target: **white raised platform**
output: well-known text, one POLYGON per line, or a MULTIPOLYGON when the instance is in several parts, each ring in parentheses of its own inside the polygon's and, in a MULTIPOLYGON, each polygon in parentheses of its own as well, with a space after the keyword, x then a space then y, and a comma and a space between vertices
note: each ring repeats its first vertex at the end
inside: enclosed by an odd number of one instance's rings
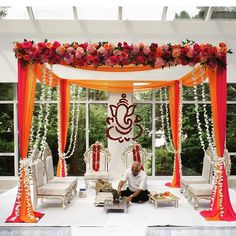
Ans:
MULTIPOLYGON (((214 231, 220 235, 236 235, 236 222, 216 222, 206 221, 198 212, 209 207, 209 201, 205 201, 200 202, 200 206, 198 211, 194 210, 193 206, 184 198, 179 189, 172 189, 163 185, 166 181, 155 179, 148 180, 149 191, 159 192, 170 191, 174 194, 180 197, 178 208, 169 205, 156 208, 151 203, 137 204, 131 203, 127 213, 105 213, 102 207, 94 207, 95 194, 95 190, 92 188, 87 189, 87 198, 79 198, 78 194, 71 202, 66 210, 60 207, 60 201, 49 200, 45 200, 43 205, 39 204, 38 211, 45 213, 44 217, 37 223, 33 224, 28 224, 24 223, 14 224, 4 223, 6 218, 11 214, 16 196, 16 188, 10 190, 0 195, 0 235, 11 235, 15 231, 19 233, 21 230, 26 236, 28 231, 30 235, 41 235, 36 233, 42 230, 44 235, 71 235, 116 235, 166 235, 167 231, 172 231, 177 235, 190 235, 214 235, 209 233, 214 231)), ((230 196, 233 207, 236 209, 236 191, 230 189, 230 196)), ((78 189, 84 186, 83 180, 79 178, 78 189)), ((117 188, 117 182, 112 186, 117 188)), ((173 235, 169 232, 169 235, 173 235)))

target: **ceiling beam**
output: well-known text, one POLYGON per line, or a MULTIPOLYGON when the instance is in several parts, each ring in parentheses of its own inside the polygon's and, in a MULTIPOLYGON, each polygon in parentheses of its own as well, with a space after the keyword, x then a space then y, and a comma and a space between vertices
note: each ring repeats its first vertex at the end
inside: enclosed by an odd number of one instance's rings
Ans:
POLYGON ((34 20, 35 20, 34 12, 33 11, 32 7, 26 7, 29 18, 29 19, 34 20))
POLYGON ((205 21, 209 21, 211 18, 212 13, 213 11, 213 7, 208 7, 207 13, 206 14, 205 21))
POLYGON ((118 20, 122 21, 121 20, 124 18, 122 16, 123 10, 122 6, 119 6, 118 9, 118 20))
POLYGON ((74 20, 78 20, 78 14, 77 7, 75 6, 73 6, 73 10, 74 20))
POLYGON ((166 21, 167 12, 168 8, 166 5, 164 8, 163 6, 162 18, 161 19, 162 21, 166 21))

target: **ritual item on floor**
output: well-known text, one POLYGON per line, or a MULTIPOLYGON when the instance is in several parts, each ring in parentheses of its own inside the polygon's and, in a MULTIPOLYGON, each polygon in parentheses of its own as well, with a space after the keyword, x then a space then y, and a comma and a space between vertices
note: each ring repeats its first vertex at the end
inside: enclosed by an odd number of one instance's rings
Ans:
POLYGON ((121 201, 120 199, 118 203, 114 203, 114 201, 112 200, 105 200, 104 203, 104 212, 108 213, 109 212, 122 212, 126 213, 128 212, 128 208, 129 204, 127 203, 125 199, 122 199, 121 201))
POLYGON ((151 192, 149 195, 149 202, 155 204, 153 205, 157 208, 163 203, 164 203, 163 206, 166 203, 174 203, 174 206, 177 207, 178 207, 178 201, 181 199, 170 192, 168 191, 167 191, 163 193, 159 193, 151 192))
POLYGON ((111 192, 98 192, 98 194, 96 196, 94 205, 98 207, 99 206, 104 206, 105 199, 106 200, 114 201, 113 200, 113 196, 111 192))
POLYGON ((114 189, 112 190, 113 200, 114 205, 115 204, 119 204, 120 200, 120 195, 116 189, 114 189))
POLYGON ((86 196, 86 188, 80 188, 79 191, 79 197, 81 198, 85 198, 86 196))
POLYGON ((109 183, 111 182, 105 180, 99 179, 96 183, 96 188, 95 186, 96 194, 98 194, 100 192, 112 192, 113 188, 112 187, 112 183, 109 183))

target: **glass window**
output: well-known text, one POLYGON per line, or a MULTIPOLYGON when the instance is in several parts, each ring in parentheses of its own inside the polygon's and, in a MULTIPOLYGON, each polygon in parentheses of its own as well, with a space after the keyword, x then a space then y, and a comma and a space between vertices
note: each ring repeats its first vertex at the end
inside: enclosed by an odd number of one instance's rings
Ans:
MULTIPOLYGON (((136 139, 137 142, 142 145, 143 148, 146 148, 149 153, 153 152, 152 151, 152 105, 150 104, 136 104, 136 107, 134 111, 134 115, 139 115, 142 119, 140 123, 137 124, 140 124, 142 126, 143 130, 143 134, 136 139)), ((152 169, 152 164, 151 166, 152 161, 151 159, 147 161, 146 166, 147 173, 148 175, 152 175, 151 171, 152 169)), ((140 131, 140 129, 138 126, 134 126, 134 137, 138 135, 140 131)))
POLYGON ((13 111, 13 105, 11 104, 0 104, 0 152, 14 152, 14 130, 13 111))
POLYGON ((229 152, 236 152, 236 104, 231 104, 233 105, 227 105, 227 130, 226 135, 227 133, 226 140, 226 145, 228 149, 229 152))
MULTIPOLYGON (((82 176, 84 175, 86 170, 86 166, 84 160, 84 154, 86 150, 86 113, 85 104, 81 104, 79 107, 79 113, 78 130, 76 146, 75 150, 72 156, 66 160, 67 164, 68 175, 75 176, 82 176)), ((68 133, 67 143, 68 141, 67 149, 65 150, 68 150, 69 141, 70 139, 70 130, 68 133)))
MULTIPOLYGON (((161 119, 161 109, 160 111, 161 106, 160 104, 156 104, 155 126, 155 175, 162 176, 171 176, 173 173, 173 169, 174 157, 173 153, 171 153, 167 150, 166 143, 166 136, 168 136, 167 128, 166 123, 167 125, 166 116, 166 106, 164 105, 162 106, 164 118, 164 131, 163 129, 161 119)), ((170 124, 170 117, 169 119, 169 126, 170 124)), ((160 93, 158 92, 158 90, 156 94, 160 93)), ((170 131, 171 133, 171 129, 170 127, 170 131)))
POLYGON ((108 100, 108 93, 104 91, 98 90, 91 90, 90 88, 89 93, 89 100, 97 101, 101 101, 108 100))
POLYGON ((14 96, 14 87, 13 85, 15 84, 11 83, 0 83, 0 100, 2 101, 6 101, 13 100, 14 96))
POLYGON ((230 101, 236 101, 236 85, 235 83, 233 84, 227 84, 227 100, 230 101))
MULTIPOLYGON (((206 101, 210 101, 210 99, 209 84, 207 83, 202 84, 204 85, 198 85, 197 88, 198 101, 201 102, 203 98, 202 93, 203 95, 203 91, 205 93, 205 97, 206 101)), ((183 101, 194 101, 194 88, 192 87, 187 87, 183 86, 183 101)))
MULTIPOLYGON (((182 131, 182 151, 181 158, 182 156, 183 175, 201 175, 202 171, 202 163, 204 154, 201 146, 199 137, 197 124, 196 119, 195 105, 191 104, 187 104, 183 106, 182 131)), ((203 105, 199 105, 199 114, 201 122, 201 126, 203 131, 203 138, 205 145, 205 149, 208 146, 207 139, 205 124, 203 114, 203 105)), ((211 117, 211 106, 207 104, 207 111, 208 117, 211 117)), ((211 134, 212 129, 210 125, 209 129, 211 134)))
POLYGON ((152 92, 150 89, 149 91, 135 92, 133 93, 133 97, 134 101, 151 101, 152 99, 152 92))
POLYGON ((14 156, 0 156, 0 176, 14 176, 14 156))
POLYGON ((107 141, 106 132, 107 126, 106 122, 107 114, 107 104, 90 104, 89 107, 89 146, 97 141, 99 141, 103 143, 104 147, 107 147, 107 141))
POLYGON ((166 20, 184 19, 204 19, 207 11, 208 7, 168 7, 167 15, 166 20))
MULTIPOLYGON (((42 92, 42 84, 41 82, 37 82, 36 84, 35 95, 35 100, 36 100, 40 101, 40 97, 42 92)), ((57 101, 57 87, 52 87, 51 90, 52 88, 51 94, 51 98, 49 100, 57 101)), ((46 88, 45 91, 45 96, 47 96, 48 91, 49 87, 48 86, 44 87, 46 88)))
POLYGON ((229 157, 231 157, 231 164, 232 162, 231 169, 231 175, 236 175, 236 165, 232 163, 236 163, 236 155, 233 155, 229 157))
POLYGON ((213 11, 211 17, 212 20, 219 19, 236 19, 236 7, 213 7, 213 11))

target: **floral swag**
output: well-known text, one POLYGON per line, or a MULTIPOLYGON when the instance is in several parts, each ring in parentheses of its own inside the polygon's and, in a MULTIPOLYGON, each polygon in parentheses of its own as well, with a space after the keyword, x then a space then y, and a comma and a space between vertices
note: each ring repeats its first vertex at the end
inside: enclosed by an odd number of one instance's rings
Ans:
POLYGON ((128 65, 143 66, 150 66, 153 68, 161 68, 182 65, 188 65, 193 66, 198 63, 211 67, 215 67, 217 65, 226 66, 226 53, 232 53, 231 49, 228 50, 225 43, 219 43, 219 47, 208 44, 199 44, 191 40, 187 40, 179 44, 173 44, 159 45, 156 43, 151 43, 151 45, 147 45, 143 43, 129 45, 127 42, 120 42, 116 45, 107 42, 91 43, 86 42, 81 44, 74 42, 70 44, 66 43, 62 44, 57 41, 51 42, 46 41, 37 43, 26 39, 22 42, 14 42, 14 48, 15 56, 24 64, 42 63, 69 65, 74 67, 91 66, 96 68, 100 66, 124 66, 128 65))

